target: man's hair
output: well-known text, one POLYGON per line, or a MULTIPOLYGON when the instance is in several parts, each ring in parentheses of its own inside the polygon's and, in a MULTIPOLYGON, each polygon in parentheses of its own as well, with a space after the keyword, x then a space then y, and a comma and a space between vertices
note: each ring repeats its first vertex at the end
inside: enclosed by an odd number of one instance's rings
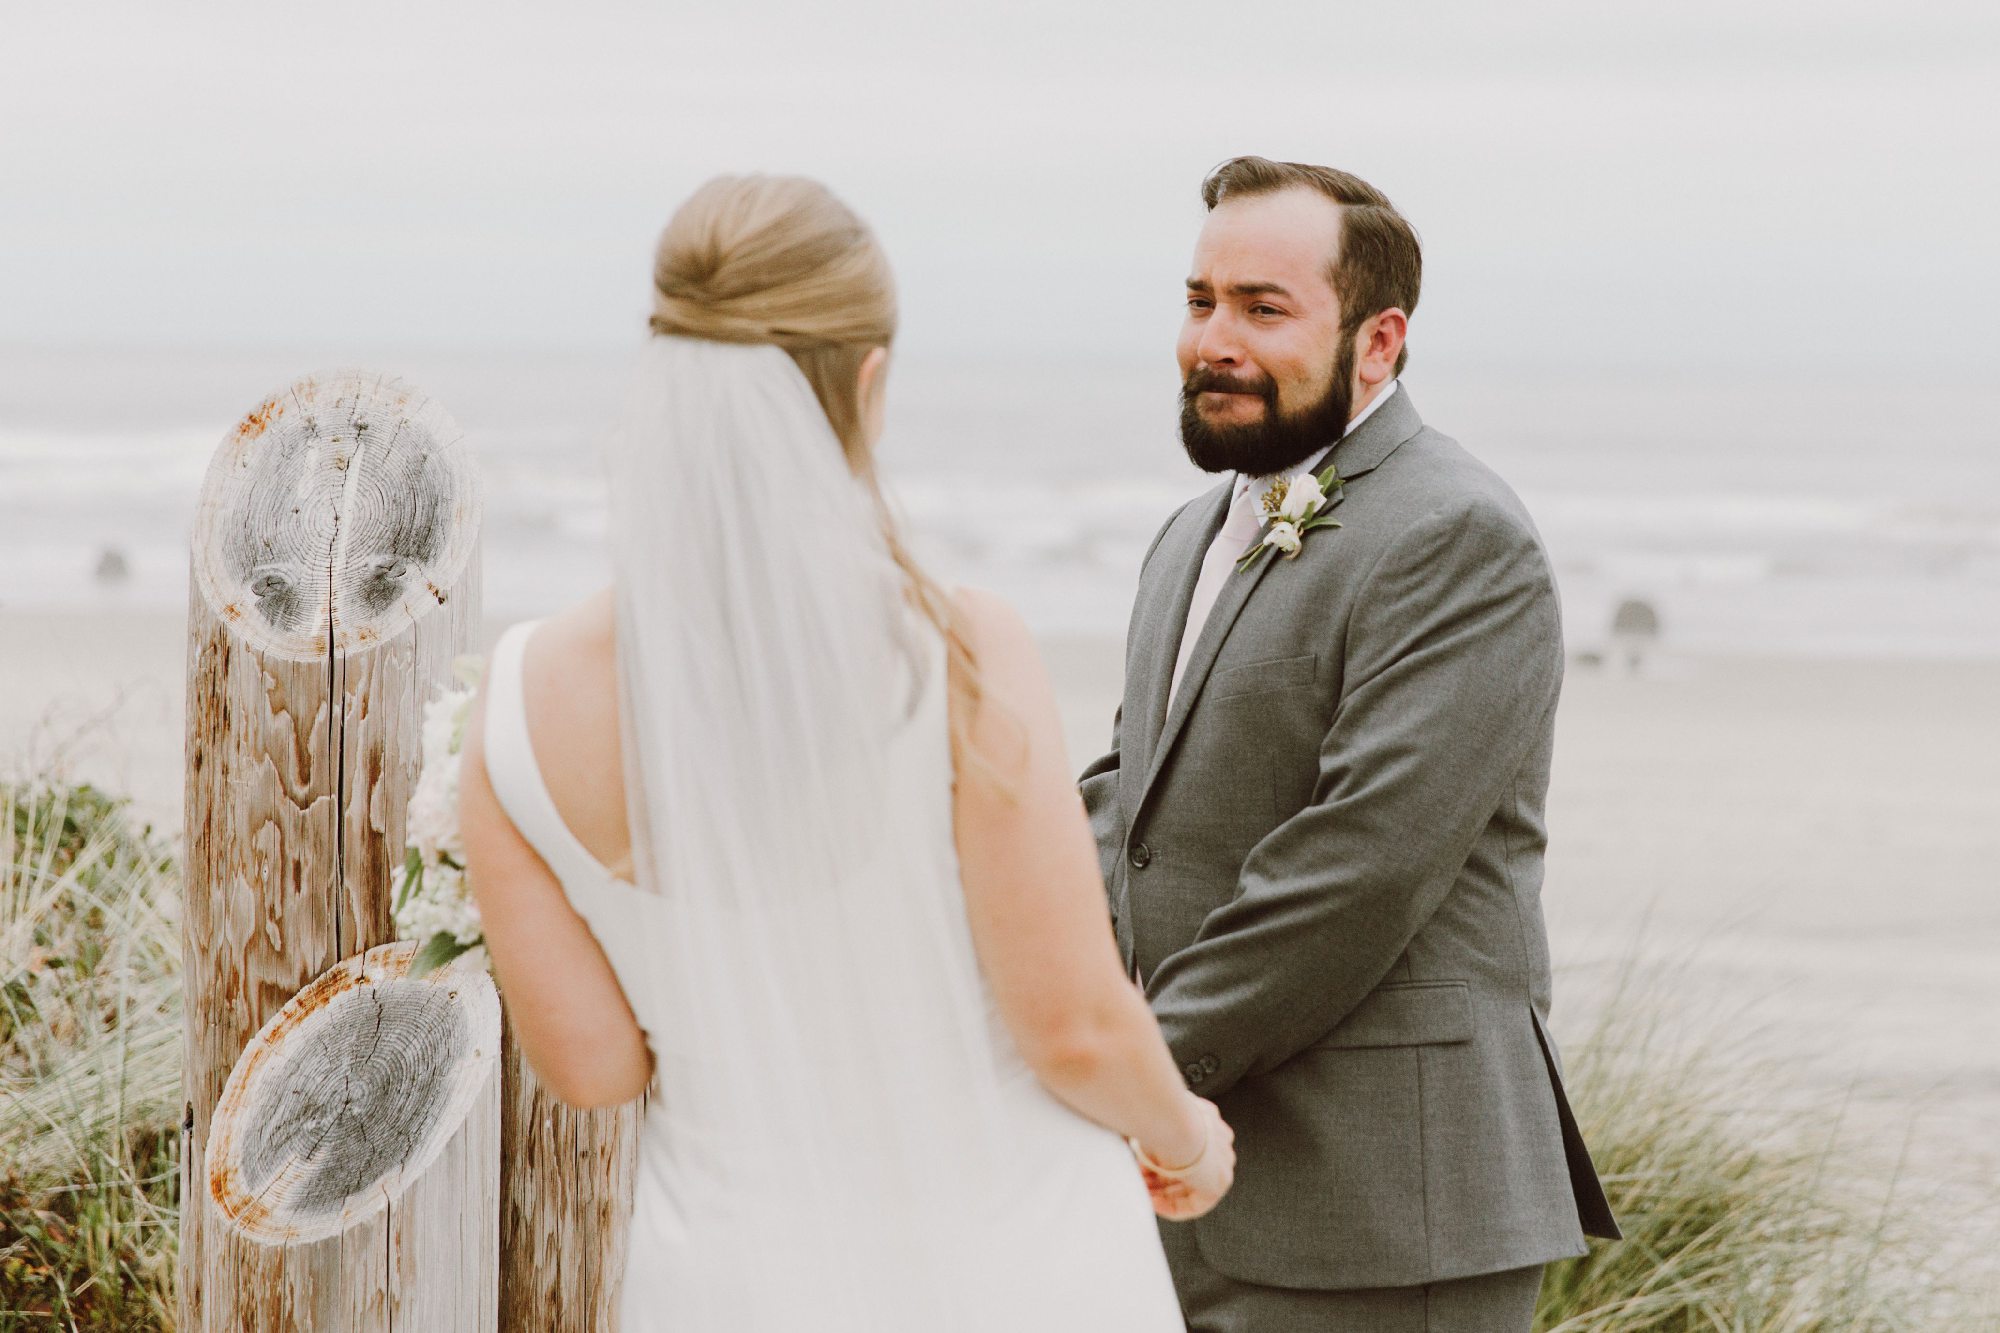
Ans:
MULTIPOLYGON (((1350 338, 1369 317, 1393 307, 1413 316, 1421 286, 1421 246, 1415 231, 1384 194, 1356 175, 1333 168, 1240 155, 1215 167, 1203 181, 1200 195, 1209 210, 1230 199, 1268 194, 1299 186, 1316 190, 1340 205, 1342 222, 1337 253, 1327 274, 1340 302, 1342 336, 1350 338)), ((1408 358, 1407 345, 1399 355, 1394 371, 1401 375, 1408 358)))

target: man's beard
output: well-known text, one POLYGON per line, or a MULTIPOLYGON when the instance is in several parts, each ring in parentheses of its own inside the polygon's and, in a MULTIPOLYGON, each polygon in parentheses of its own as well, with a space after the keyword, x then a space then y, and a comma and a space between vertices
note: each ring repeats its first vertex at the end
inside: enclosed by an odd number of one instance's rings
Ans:
POLYGON ((1280 414, 1275 381, 1268 376, 1236 377, 1198 368, 1186 378, 1181 395, 1180 434, 1189 459, 1208 473, 1238 472, 1252 477, 1275 476, 1309 460, 1339 440, 1346 430, 1351 410, 1351 380, 1355 359, 1354 346, 1343 338, 1329 387, 1318 401, 1297 414, 1280 414), (1202 418, 1196 407, 1197 394, 1208 390, 1250 393, 1261 398, 1266 408, 1260 421, 1241 424, 1212 424, 1202 418))

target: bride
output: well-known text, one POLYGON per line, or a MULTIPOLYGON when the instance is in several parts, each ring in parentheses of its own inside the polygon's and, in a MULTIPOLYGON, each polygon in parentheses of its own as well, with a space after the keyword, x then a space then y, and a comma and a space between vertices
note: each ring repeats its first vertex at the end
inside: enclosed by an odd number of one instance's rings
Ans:
POLYGON ((909 558, 883 508, 873 466, 896 303, 885 258, 867 227, 819 184, 791 177, 711 180, 676 213, 658 246, 652 326, 608 456, 615 586, 569 611, 508 630, 496 648, 464 751, 461 828, 490 954, 524 1053, 553 1094, 583 1107, 646 1097, 621 1317, 627 1330, 1179 1330, 1182 1324, 1151 1214, 1186 1220, 1214 1206, 1233 1175, 1232 1137, 1211 1104, 1188 1093, 1138 989, 1120 972, 1093 842, 1066 761, 1053 693, 1030 636, 1011 609, 984 594, 944 595, 909 558))

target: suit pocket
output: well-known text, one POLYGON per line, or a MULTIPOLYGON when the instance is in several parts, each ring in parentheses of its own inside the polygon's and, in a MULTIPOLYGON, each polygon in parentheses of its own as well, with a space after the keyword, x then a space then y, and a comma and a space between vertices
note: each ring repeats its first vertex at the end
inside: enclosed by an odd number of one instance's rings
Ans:
POLYGON ((1250 662, 1218 671, 1212 675, 1205 692, 1210 701, 1231 697, 1309 686, 1315 682, 1317 656, 1312 653, 1299 656, 1250 662))
POLYGON ((1472 1040, 1473 1018, 1468 983, 1461 981, 1388 982, 1375 990, 1337 1026, 1309 1049, 1345 1049, 1463 1043, 1472 1040))

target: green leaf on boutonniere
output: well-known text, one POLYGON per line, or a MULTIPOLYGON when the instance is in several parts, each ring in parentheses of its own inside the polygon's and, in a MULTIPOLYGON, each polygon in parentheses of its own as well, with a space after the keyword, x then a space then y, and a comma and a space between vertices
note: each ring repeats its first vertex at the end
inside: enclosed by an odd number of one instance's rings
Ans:
MULTIPOLYGON (((1264 536, 1260 536, 1259 540, 1239 558, 1236 568, 1239 573, 1248 572, 1276 548, 1268 543, 1264 536)), ((1296 549, 1283 553, 1285 559, 1294 559, 1303 548, 1302 542, 1305 535, 1316 528, 1325 527, 1339 528, 1343 525, 1335 519, 1317 516, 1294 524, 1301 543, 1296 549)))
MULTIPOLYGON (((1324 511, 1343 491, 1344 481, 1338 474, 1335 465, 1330 464, 1315 477, 1322 497, 1303 518, 1292 520, 1281 520, 1283 493, 1276 484, 1266 495, 1263 502, 1264 512, 1271 517, 1257 541, 1240 556, 1236 566, 1238 573, 1249 572, 1272 551, 1279 549, 1268 542, 1271 522, 1289 521, 1299 537, 1319 527, 1342 527, 1341 523, 1326 515, 1324 511)), ((1292 549, 1281 553, 1288 559, 1296 558, 1303 545, 1295 543, 1292 549)))

